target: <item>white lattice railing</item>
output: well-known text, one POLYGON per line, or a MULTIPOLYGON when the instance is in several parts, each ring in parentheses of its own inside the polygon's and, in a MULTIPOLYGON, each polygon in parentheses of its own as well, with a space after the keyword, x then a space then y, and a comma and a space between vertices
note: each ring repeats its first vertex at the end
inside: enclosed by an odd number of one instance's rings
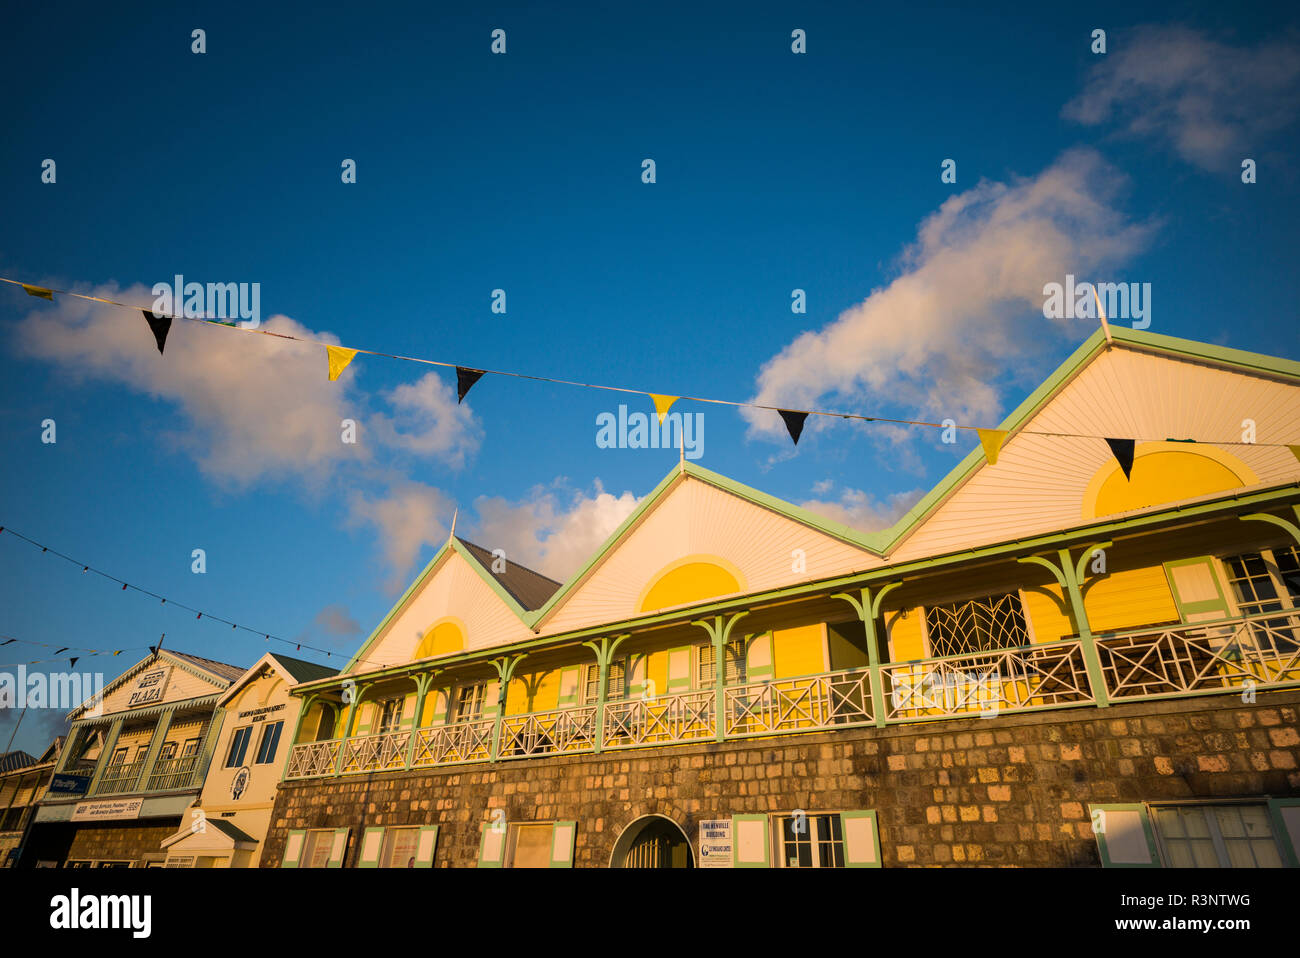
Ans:
POLYGON ((187 787, 197 784, 195 780, 200 756, 194 755, 162 759, 156 761, 148 783, 149 790, 163 790, 187 787))
POLYGON ((495 720, 481 718, 447 725, 437 726, 417 730, 415 748, 411 766, 418 767, 468 761, 485 761, 490 759, 495 720))
POLYGON ((286 778, 316 777, 334 774, 341 740, 323 740, 294 745, 291 751, 286 778))
POLYGON ((96 795, 116 794, 134 791, 137 786, 144 764, 143 760, 129 763, 110 764, 104 771, 95 791, 96 795))
POLYGON ((1082 647, 1078 639, 1064 642, 887 665, 881 668, 886 720, 901 721, 974 714, 990 716, 1003 712, 1089 703, 1095 700, 1088 682, 1082 647))
POLYGON ((725 689, 725 733, 729 735, 782 732, 833 727, 872 721, 869 674, 865 669, 803 677, 750 683, 725 689))
POLYGON ((1274 686, 1300 683, 1300 615, 1272 612, 1216 622, 1127 631, 1097 637, 1098 654, 1108 694, 1112 699, 1144 696, 1195 693, 1256 686, 1274 686))
POLYGON ((664 743, 713 738, 716 732, 714 721, 715 692, 711 688, 681 693, 660 695, 652 698, 635 698, 623 701, 607 703, 604 724, 603 747, 664 743))
POLYGON ((504 757, 585 751, 595 748, 597 706, 593 705, 513 716, 503 717, 499 755, 504 757))
POLYGON ((399 730, 346 739, 341 771, 345 773, 402 769, 406 767, 406 753, 411 733, 409 730, 399 730))

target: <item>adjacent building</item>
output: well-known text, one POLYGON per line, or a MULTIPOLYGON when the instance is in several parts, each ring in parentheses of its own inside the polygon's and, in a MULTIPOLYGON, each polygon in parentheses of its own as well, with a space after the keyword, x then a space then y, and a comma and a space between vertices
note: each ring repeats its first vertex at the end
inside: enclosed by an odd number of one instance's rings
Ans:
POLYGON ((32 821, 36 806, 49 788, 54 767, 63 742, 62 737, 57 737, 39 758, 22 751, 14 751, 0 755, 0 868, 13 867, 17 864, 23 839, 32 821))
POLYGON ((1300 829, 1300 460, 1285 444, 1300 445, 1300 363, 1136 331, 1097 332, 1000 425, 1006 438, 993 454, 977 448, 890 529, 865 534, 686 462, 673 469, 580 571, 560 584, 457 537, 448 541, 339 674, 298 682, 288 692, 302 702, 259 862, 278 867, 673 867, 888 867, 918 864, 1296 866, 1300 829), (1130 469, 1105 437, 1136 438, 1130 469))
POLYGON ((181 652, 160 648, 69 714, 70 732, 52 775, 55 782, 38 804, 22 855, 23 865, 83 867, 161 867, 167 857, 162 842, 177 832, 200 794, 222 724, 221 698, 245 669, 181 652))

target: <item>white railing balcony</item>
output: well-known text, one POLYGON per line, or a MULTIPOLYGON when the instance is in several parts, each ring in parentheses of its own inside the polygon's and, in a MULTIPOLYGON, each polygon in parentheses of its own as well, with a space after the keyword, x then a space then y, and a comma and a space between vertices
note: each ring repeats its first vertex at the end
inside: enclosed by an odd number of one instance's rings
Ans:
POLYGON ((411 730, 397 730, 346 739, 341 771, 345 773, 402 769, 406 767, 406 753, 411 734, 411 730))
POLYGON ((1082 644, 1079 640, 966 654, 881 666, 885 714, 889 722, 976 715, 988 717, 1001 713, 1086 704, 1095 701, 1088 682, 1082 644))
POLYGON ((291 750, 286 777, 291 778, 320 777, 333 774, 336 766, 341 740, 335 739, 295 744, 291 750))
POLYGON ((606 703, 602 746, 608 748, 625 746, 669 743, 714 738, 716 734, 714 719, 715 692, 712 688, 679 693, 637 698, 606 703))
POLYGON ((597 706, 591 705, 504 717, 502 722, 499 754, 502 758, 594 750, 595 745, 597 706))
POLYGON ((749 683, 724 689, 726 735, 746 735, 821 729, 872 722, 872 714, 869 672, 864 669, 749 683))
POLYGON ((418 729, 411 767, 417 767, 475 761, 486 761, 491 757, 495 720, 491 718, 477 718, 451 724, 418 729))
POLYGON ((119 794, 135 791, 144 765, 143 760, 129 763, 110 764, 104 771, 95 790, 96 795, 119 794))
POLYGON ((157 760, 148 781, 148 790, 165 790, 189 787, 198 784, 197 777, 199 758, 198 754, 157 760))
POLYGON ((1112 699, 1191 694, 1258 687, 1300 684, 1300 613, 1269 612, 1212 622, 1133 630, 1098 636, 1096 642, 1107 692, 1112 699))

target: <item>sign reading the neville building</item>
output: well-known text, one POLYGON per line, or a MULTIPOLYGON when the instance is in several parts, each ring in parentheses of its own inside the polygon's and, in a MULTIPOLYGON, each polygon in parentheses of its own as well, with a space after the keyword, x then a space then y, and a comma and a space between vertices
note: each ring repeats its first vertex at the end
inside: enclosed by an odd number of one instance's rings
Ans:
POLYGON ((167 684, 170 668, 165 667, 146 671, 139 676, 137 683, 128 700, 127 707, 132 708, 161 701, 167 684))

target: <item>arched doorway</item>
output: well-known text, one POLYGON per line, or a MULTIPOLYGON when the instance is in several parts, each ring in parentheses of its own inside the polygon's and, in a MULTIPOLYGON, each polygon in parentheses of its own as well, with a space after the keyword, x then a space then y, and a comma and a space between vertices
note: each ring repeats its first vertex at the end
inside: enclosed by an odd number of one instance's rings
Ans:
POLYGON ((694 855, 686 835, 672 819, 658 815, 649 815, 636 820, 625 829, 617 841, 611 856, 611 868, 694 868, 694 855))

